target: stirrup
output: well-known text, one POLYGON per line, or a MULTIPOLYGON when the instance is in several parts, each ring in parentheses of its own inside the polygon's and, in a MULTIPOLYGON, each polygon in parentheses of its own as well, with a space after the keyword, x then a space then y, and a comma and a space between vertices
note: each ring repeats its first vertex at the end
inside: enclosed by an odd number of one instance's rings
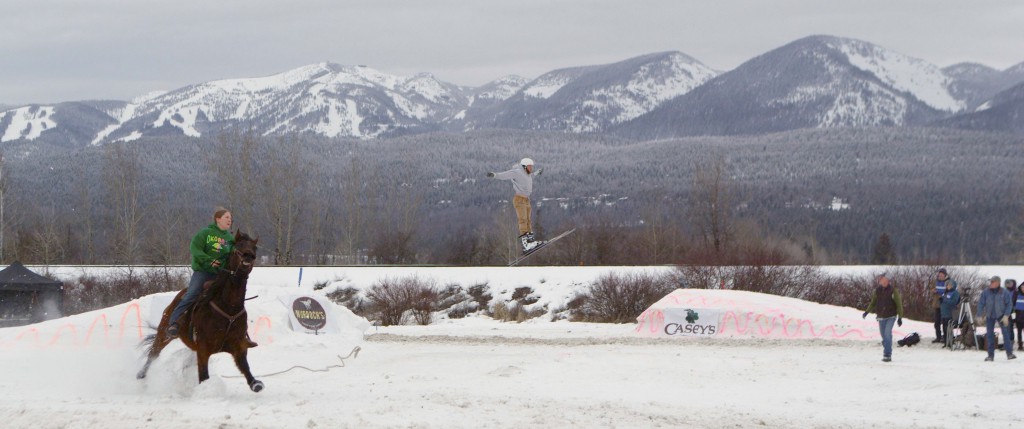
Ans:
POLYGON ((166 332, 167 336, 172 339, 177 338, 179 335, 179 327, 177 323, 171 323, 166 330, 166 332))

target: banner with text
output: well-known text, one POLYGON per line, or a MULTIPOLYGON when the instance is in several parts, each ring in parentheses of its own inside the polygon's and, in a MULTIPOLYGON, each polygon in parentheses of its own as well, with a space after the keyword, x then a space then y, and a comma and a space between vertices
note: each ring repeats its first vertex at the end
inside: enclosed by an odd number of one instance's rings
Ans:
POLYGON ((703 337, 714 336, 719 330, 721 315, 721 311, 717 309, 695 308, 666 308, 663 310, 664 318, 664 326, 659 334, 672 337, 677 336, 699 336, 703 337))
POLYGON ((300 295, 289 295, 278 298, 288 311, 290 324, 292 331, 320 334, 329 333, 340 333, 341 329, 336 322, 331 312, 332 304, 323 297, 300 295))

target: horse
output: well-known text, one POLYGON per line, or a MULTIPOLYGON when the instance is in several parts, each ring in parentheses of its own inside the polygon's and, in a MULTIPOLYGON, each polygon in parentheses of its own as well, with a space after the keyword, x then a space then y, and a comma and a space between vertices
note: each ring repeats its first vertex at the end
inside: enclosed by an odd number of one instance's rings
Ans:
MULTIPOLYGON (((204 291, 197 300, 190 312, 183 315, 179 321, 180 340, 190 349, 196 352, 197 359, 199 383, 209 379, 208 362, 212 354, 226 352, 232 355, 237 367, 244 376, 248 385, 253 392, 260 392, 265 386, 252 375, 247 360, 248 340, 246 311, 244 305, 248 277, 253 268, 256 255, 258 239, 253 239, 241 232, 236 232, 234 246, 228 258, 227 268, 220 269, 214 279, 203 284, 204 291)), ((182 289, 164 311, 156 333, 147 337, 143 344, 149 344, 147 351, 148 359, 137 375, 137 379, 144 379, 152 363, 172 340, 166 333, 172 311, 186 292, 182 289)))

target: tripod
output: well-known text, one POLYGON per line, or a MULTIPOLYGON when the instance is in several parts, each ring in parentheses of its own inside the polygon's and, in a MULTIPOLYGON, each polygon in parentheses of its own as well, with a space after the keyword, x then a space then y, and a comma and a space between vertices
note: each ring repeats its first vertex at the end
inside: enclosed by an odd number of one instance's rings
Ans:
POLYGON ((946 333, 945 346, 951 350, 965 350, 975 348, 977 344, 975 333, 974 319, 970 303, 970 288, 965 288, 961 296, 960 309, 959 316, 949 322, 946 333))

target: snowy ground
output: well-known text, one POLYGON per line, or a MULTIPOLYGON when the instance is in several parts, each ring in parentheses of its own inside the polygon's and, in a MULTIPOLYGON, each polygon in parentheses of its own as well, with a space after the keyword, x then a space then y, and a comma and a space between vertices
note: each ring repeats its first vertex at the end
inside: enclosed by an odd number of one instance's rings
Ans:
MULTIPOLYGON (((260 331, 253 336, 262 344, 248 356, 256 376, 303 366, 278 375, 261 376, 267 390, 252 394, 238 375, 226 354, 214 356, 211 380, 198 386, 187 354, 176 343, 167 349, 144 382, 134 379, 141 353, 134 347, 139 321, 149 320, 151 297, 117 307, 26 327, 0 328, 0 428, 176 428, 579 427, 667 427, 706 428, 733 427, 1020 427, 1024 412, 1019 404, 1024 395, 1024 359, 1007 362, 1001 353, 994 364, 983 362, 983 351, 948 352, 930 344, 896 349, 892 363, 882 363, 877 336, 865 339, 853 334, 837 339, 794 339, 735 330, 714 338, 649 338, 637 334, 635 325, 605 325, 535 320, 520 324, 499 322, 483 317, 441 321, 431 326, 369 327, 361 341, 359 321, 344 313, 338 317, 351 328, 341 334, 316 336, 292 332, 275 297, 286 292, 275 276, 266 274, 253 280, 260 298, 250 303, 250 326, 259 320, 260 331), (340 360, 356 346, 360 347, 359 355, 340 360)), ((860 320, 859 311, 728 291, 698 297, 719 306, 735 305, 738 314, 769 314, 784 310, 790 319, 761 318, 754 323, 806 324, 871 333, 873 322, 860 320)), ((543 284, 558 284, 560 277, 584 279, 590 274, 550 268, 543 284)), ((930 324, 907 321, 903 329, 920 331, 930 341, 930 324)))

